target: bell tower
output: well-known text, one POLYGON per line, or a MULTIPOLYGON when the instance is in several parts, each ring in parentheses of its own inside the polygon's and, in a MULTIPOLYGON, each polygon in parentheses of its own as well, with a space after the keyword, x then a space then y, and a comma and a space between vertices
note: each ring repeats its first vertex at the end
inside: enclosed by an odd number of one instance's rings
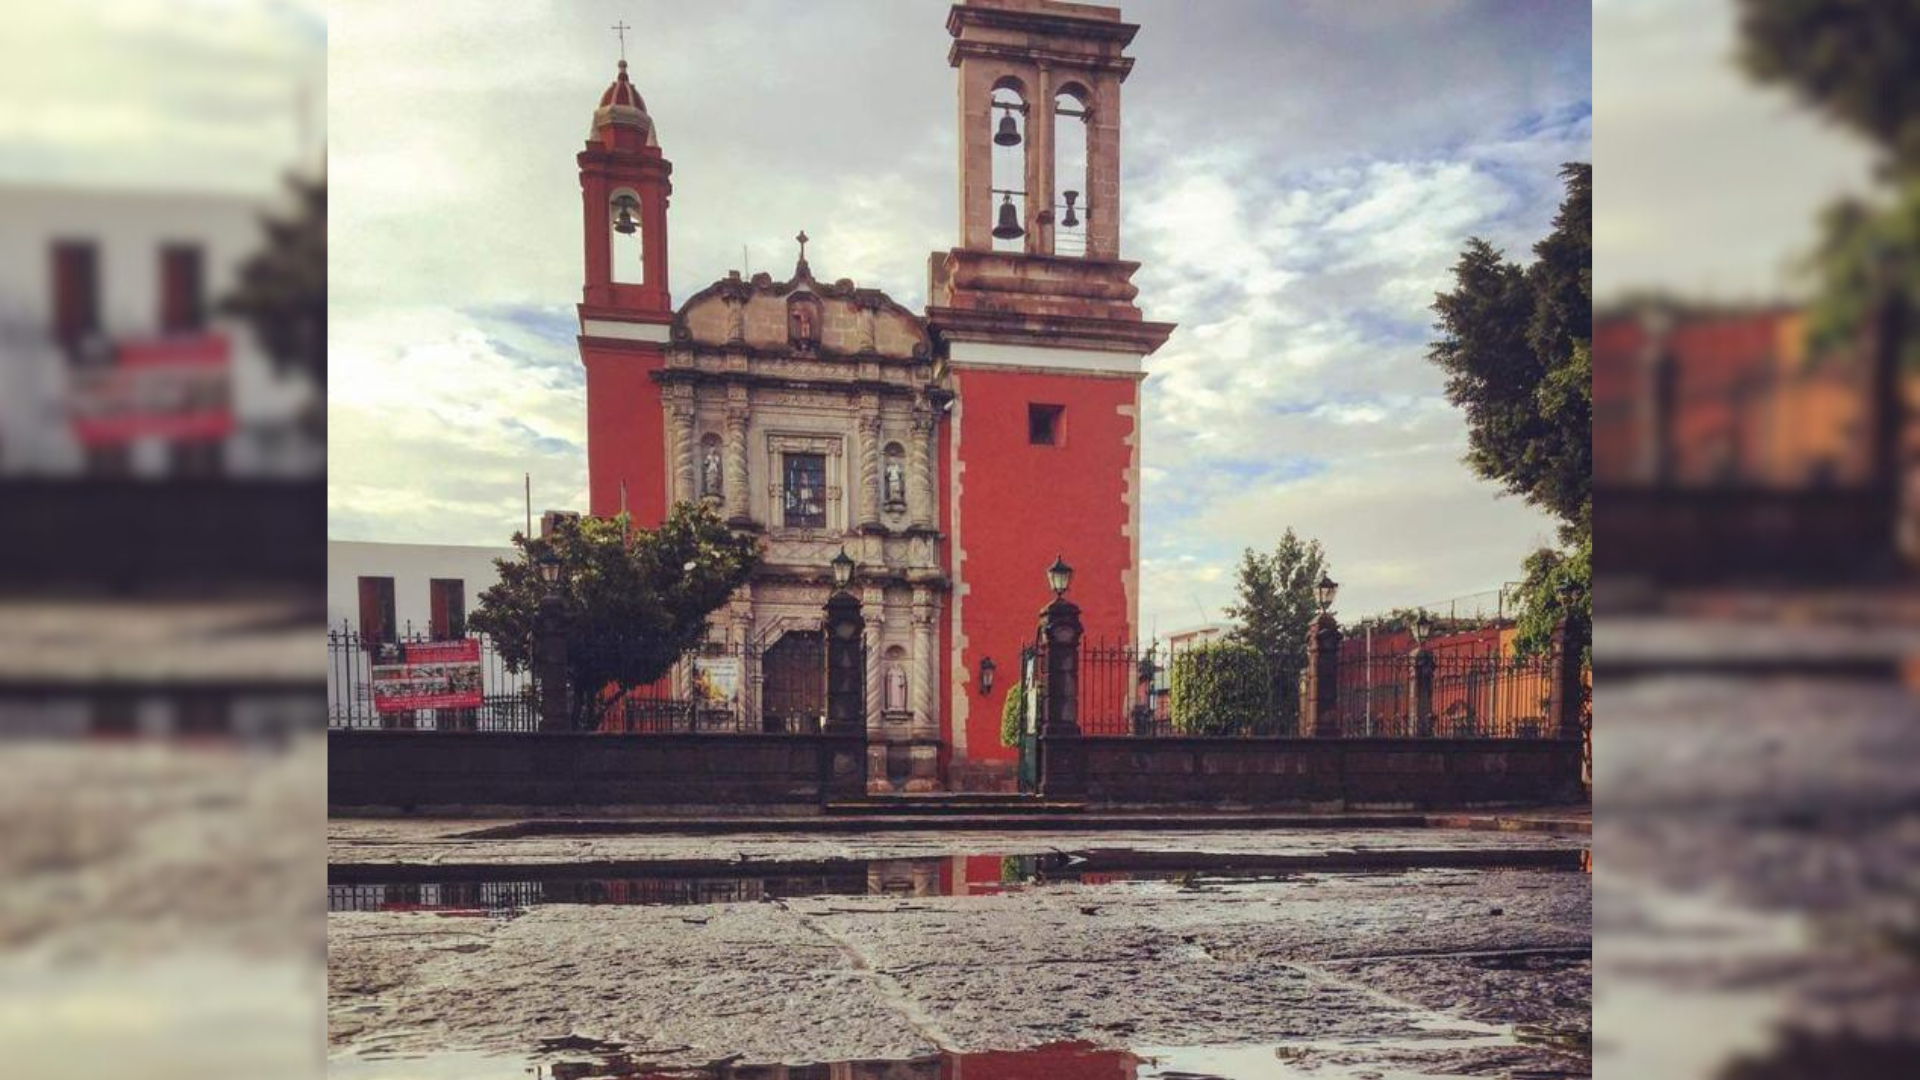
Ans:
POLYGON ((668 284, 668 210, 672 167, 659 146, 655 124, 629 75, 625 58, 593 113, 588 140, 576 157, 583 200, 584 250, 579 346, 587 377, 589 494, 590 513, 606 517, 627 508, 642 526, 662 520, 667 502, 664 438, 660 388, 651 375, 663 366, 673 312, 668 284))
POLYGON ((1144 320, 1131 279, 1140 264, 1121 259, 1121 87, 1134 62, 1123 51, 1139 30, 1112 7, 1055 0, 964 0, 948 10, 949 62, 958 74, 959 232, 957 247, 931 255, 928 318, 952 397, 945 427, 945 533, 952 552, 949 702, 957 777, 965 784, 1006 783, 1014 754, 998 742, 1004 688, 969 694, 986 659, 1002 669, 1033 637, 1036 614, 1046 599, 1045 570, 1060 554, 1074 567, 1073 594, 1091 636, 1111 641, 1137 641, 1141 386, 1144 358, 1165 343, 1175 327, 1144 320), (980 777, 962 777, 962 758, 980 777))

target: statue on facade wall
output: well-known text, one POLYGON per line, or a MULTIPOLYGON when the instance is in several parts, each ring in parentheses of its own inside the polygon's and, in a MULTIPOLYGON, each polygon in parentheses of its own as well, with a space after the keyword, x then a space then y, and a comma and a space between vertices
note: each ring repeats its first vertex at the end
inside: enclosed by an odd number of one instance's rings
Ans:
POLYGON ((907 677, 902 666, 898 663, 889 663, 885 678, 884 710, 888 712, 905 712, 908 708, 907 677))
POLYGON ((718 499, 723 497, 722 482, 723 478, 721 450, 717 444, 711 442, 705 447, 702 468, 702 496, 718 499))
POLYGON ((819 301, 808 293, 789 297, 788 310, 790 346, 802 351, 811 350, 819 344, 821 329, 820 325, 821 315, 819 301))
POLYGON ((883 490, 885 503, 891 506, 904 505, 906 494, 903 465, 897 457, 890 457, 885 466, 883 490))

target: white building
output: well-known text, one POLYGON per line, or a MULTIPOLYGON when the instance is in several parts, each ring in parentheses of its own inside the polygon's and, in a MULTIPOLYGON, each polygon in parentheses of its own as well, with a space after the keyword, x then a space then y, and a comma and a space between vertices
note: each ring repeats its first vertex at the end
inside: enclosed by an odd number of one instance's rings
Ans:
POLYGON ((467 616, 478 606, 480 592, 499 580, 493 560, 519 558, 517 549, 510 547, 392 543, 329 540, 327 544, 327 621, 330 629, 348 628, 371 637, 418 635, 442 640, 462 634, 467 616))
POLYGON ((219 300, 232 290, 243 263, 264 244, 263 215, 284 211, 280 198, 0 185, 0 424, 0 476, 71 476, 311 478, 325 469, 324 442, 301 429, 300 419, 316 392, 302 373, 277 371, 242 323, 218 313, 219 300), (104 435, 95 427, 83 437, 75 412, 89 400, 81 389, 128 365, 129 355, 147 360, 163 379, 179 373, 181 357, 222 358, 210 372, 231 422, 190 433, 137 425, 104 435))

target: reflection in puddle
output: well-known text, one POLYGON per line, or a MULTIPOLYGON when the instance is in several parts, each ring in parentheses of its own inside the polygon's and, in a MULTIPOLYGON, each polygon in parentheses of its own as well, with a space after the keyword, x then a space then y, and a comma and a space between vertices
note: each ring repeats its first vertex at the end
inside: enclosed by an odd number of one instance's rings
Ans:
POLYGON ((1054 884, 1106 885, 1133 882, 1170 882, 1186 889, 1202 890, 1293 878, 1308 872, 1395 872, 1431 868, 1482 869, 1500 867, 1564 870, 1586 869, 1588 853, 1571 849, 1476 852, 1470 860, 1458 853, 1342 853, 1334 857, 1246 856, 1117 851, 777 863, 577 865, 525 866, 506 868, 407 865, 330 868, 328 912, 508 912, 546 904, 629 905, 696 905, 759 902, 817 896, 927 897, 989 895, 1011 889, 1054 884))
POLYGON ((1263 1043, 1219 1046, 1104 1048, 1085 1043, 1063 1043, 1023 1050, 930 1054, 913 1058, 798 1064, 749 1064, 730 1060, 696 1068, 651 1064, 646 1054, 583 1039, 550 1040, 529 1066, 526 1062, 468 1054, 448 1054, 417 1058, 335 1058, 328 1067, 331 1080, 579 1080, 1293 1080, 1297 1078, 1413 1080, 1462 1075, 1510 1075, 1542 1078, 1587 1076, 1586 1054, 1554 1046, 1531 1046, 1504 1029, 1481 1024, 1433 1027, 1431 1038, 1263 1043))

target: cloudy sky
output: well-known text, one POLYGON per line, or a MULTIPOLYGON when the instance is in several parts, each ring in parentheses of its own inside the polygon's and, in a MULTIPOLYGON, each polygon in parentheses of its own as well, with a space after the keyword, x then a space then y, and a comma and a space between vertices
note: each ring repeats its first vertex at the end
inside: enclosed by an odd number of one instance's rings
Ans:
MULTIPOLYGON (((1497 588, 1552 523, 1466 473, 1462 424, 1423 357, 1431 299, 1467 236, 1481 235, 1519 255, 1545 230, 1560 196, 1559 163, 1590 158, 1590 24, 1584 5, 1562 2, 1135 2, 1124 11, 1141 25, 1125 106, 1122 254, 1138 261, 1142 308, 1181 329, 1150 362, 1145 394, 1144 621, 1162 631, 1219 617, 1243 546, 1268 547, 1287 525, 1326 542, 1350 613, 1497 588)), ((520 473, 532 471, 537 507, 582 505, 585 477, 582 378, 572 338, 580 269, 577 183, 572 159, 617 56, 610 24, 629 22, 629 61, 676 171, 671 223, 674 294, 680 299, 743 262, 784 275, 804 226, 815 272, 884 288, 908 306, 924 304, 926 254, 955 240, 955 130, 943 2, 746 3, 716 7, 626 2, 470 4, 437 23, 407 5, 354 2, 332 6, 329 117, 332 212, 331 532, 341 538, 500 544, 521 520, 520 473)))
POLYGON ((292 165, 317 160, 324 139, 327 29, 325 0, 97 0, 85 3, 10 4, 0 45, 0 182, 271 193, 292 165))

